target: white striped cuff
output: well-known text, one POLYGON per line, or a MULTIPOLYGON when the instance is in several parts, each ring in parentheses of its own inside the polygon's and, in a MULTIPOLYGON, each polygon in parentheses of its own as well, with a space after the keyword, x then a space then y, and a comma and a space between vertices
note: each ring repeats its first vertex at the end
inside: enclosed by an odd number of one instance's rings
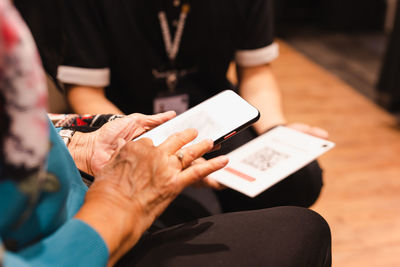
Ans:
POLYGON ((257 49, 247 50, 240 50, 236 51, 235 56, 235 60, 238 65, 244 67, 251 67, 260 65, 272 62, 272 61, 278 57, 279 53, 279 46, 277 43, 273 43, 269 45, 268 46, 257 49))
POLYGON ((57 76, 58 80, 64 83, 79 85, 85 86, 104 87, 108 86, 110 82, 110 68, 95 69, 85 68, 66 66, 59 66, 57 76))

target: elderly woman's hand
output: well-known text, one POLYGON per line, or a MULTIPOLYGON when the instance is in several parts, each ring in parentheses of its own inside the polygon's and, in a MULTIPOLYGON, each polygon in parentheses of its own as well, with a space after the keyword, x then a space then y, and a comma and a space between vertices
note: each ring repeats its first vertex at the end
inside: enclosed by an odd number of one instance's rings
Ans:
POLYGON ((145 115, 136 113, 114 120, 103 125, 99 130, 89 133, 76 132, 71 141, 68 147, 76 164, 79 169, 91 175, 96 175, 110 159, 112 155, 128 142, 147 131, 171 119, 177 114, 172 111, 171 111, 154 115, 145 115))
POLYGON ((98 174, 95 181, 87 192, 84 205, 75 217, 86 222, 99 232, 105 241, 110 251, 110 263, 114 262, 135 244, 143 233, 185 187, 200 180, 215 171, 224 167, 228 161, 227 157, 223 156, 191 165, 193 161, 212 149, 214 143, 209 139, 182 149, 182 147, 196 138, 198 132, 193 129, 189 129, 183 132, 173 135, 156 148, 150 139, 144 138, 134 142, 128 142, 119 152, 115 153, 109 162, 98 174))

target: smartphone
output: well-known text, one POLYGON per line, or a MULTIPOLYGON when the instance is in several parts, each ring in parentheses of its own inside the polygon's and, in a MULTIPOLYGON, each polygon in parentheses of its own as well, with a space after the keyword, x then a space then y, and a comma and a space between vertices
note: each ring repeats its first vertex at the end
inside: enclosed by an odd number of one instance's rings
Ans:
POLYGON ((183 113, 136 138, 135 140, 142 138, 150 138, 157 147, 160 144, 173 134, 189 128, 194 128, 198 130, 198 136, 190 144, 196 143, 206 139, 212 139, 215 145, 221 143, 257 121, 260 117, 260 113, 257 109, 242 98, 232 90, 225 90, 218 94, 191 108, 183 113))

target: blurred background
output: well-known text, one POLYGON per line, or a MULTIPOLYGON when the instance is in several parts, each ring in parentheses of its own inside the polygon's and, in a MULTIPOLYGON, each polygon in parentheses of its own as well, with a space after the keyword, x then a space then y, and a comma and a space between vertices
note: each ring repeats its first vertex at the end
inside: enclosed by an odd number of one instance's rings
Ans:
MULTIPOLYGON (((400 11, 396 12, 397 0, 292 0, 275 0, 276 24, 276 35, 315 62, 339 77, 347 83, 367 97, 377 102, 397 116, 400 110, 399 100, 400 96, 400 81, 394 86, 395 81, 390 81, 396 77, 389 77, 388 72, 392 72, 390 65, 400 66, 400 63, 384 62, 386 53, 390 53, 386 61, 393 57, 397 57, 397 61, 400 61, 400 42, 396 41, 398 47, 388 50, 389 41, 393 38, 392 34, 399 36, 400 32, 393 32, 397 12, 400 17, 400 11), (397 85, 397 90, 393 88, 397 85)), ((395 76, 399 76, 400 72, 398 68, 395 76)))
POLYGON ((324 189, 318 202, 312 207, 326 218, 331 227, 333 244, 333 266, 350 267, 372 266, 377 267, 400 267, 400 246, 400 67, 400 0, 275 0, 276 18, 276 33, 281 42, 281 56, 274 64, 285 99, 284 107, 290 120, 304 121, 321 126, 330 132, 330 138, 337 144, 331 152, 319 158, 324 170, 324 189))

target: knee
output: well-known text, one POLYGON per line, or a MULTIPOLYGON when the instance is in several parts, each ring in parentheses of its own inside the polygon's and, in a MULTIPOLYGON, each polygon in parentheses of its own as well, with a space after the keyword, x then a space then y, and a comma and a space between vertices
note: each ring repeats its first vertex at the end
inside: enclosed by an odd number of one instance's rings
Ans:
POLYGON ((331 266, 331 233, 329 225, 323 217, 317 213, 311 210, 299 207, 278 207, 276 208, 270 209, 277 213, 277 216, 281 222, 281 227, 285 229, 283 235, 287 241, 287 246, 291 248, 285 260, 286 260, 292 263, 286 266, 331 266))
POLYGON ((300 230, 302 236, 308 239, 308 236, 313 236, 314 239, 319 239, 325 242, 330 243, 331 239, 331 233, 330 228, 328 224, 324 218, 316 212, 307 208, 291 206, 283 206, 262 210, 267 218, 268 216, 269 220, 274 217, 274 221, 279 222, 282 224, 278 227, 286 226, 284 227, 290 231, 295 231, 300 230))
MULTIPOLYGON (((317 213, 311 210, 305 209, 300 209, 298 207, 295 215, 303 221, 302 232, 303 230, 302 237, 303 243, 305 245, 301 254, 305 256, 300 259, 305 262, 313 262, 312 266, 331 266, 331 233, 329 225, 323 217, 317 213)), ((307 264, 303 266, 311 266, 307 264)))
POLYGON ((327 222, 321 215, 316 212, 309 209, 297 207, 288 207, 291 212, 290 216, 295 217, 298 222, 302 222, 303 235, 307 237, 308 240, 312 235, 311 239, 315 239, 321 241, 320 243, 331 244, 331 233, 330 228, 327 222))
POLYGON ((277 197, 281 201, 280 205, 285 206, 291 206, 310 207, 318 198, 320 194, 323 184, 322 174, 322 170, 319 165, 317 161, 314 161, 309 164, 288 177, 275 186, 272 190, 277 197))
POLYGON ((323 171, 317 161, 314 161, 299 171, 299 175, 303 177, 303 182, 306 181, 306 185, 303 190, 305 190, 303 207, 309 207, 316 202, 321 192, 323 184, 323 171))

